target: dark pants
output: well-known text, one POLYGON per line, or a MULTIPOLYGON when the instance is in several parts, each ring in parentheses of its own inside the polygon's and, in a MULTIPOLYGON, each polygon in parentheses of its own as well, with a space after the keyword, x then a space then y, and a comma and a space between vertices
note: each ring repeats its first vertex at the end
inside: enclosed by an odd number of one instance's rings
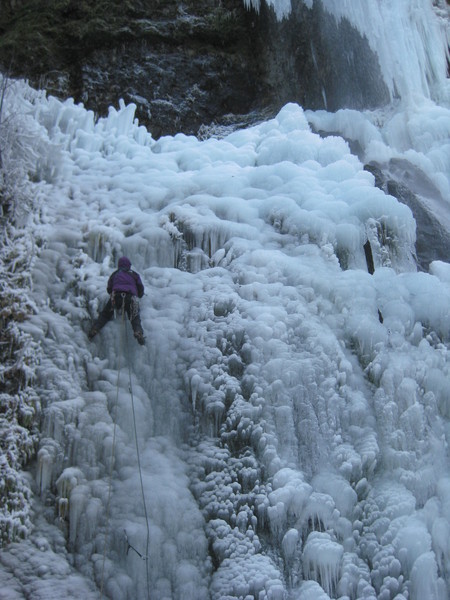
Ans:
POLYGON ((114 313, 115 309, 121 316, 124 309, 130 321, 134 333, 143 334, 140 318, 139 303, 137 297, 129 293, 119 292, 115 292, 110 297, 107 303, 100 313, 98 318, 94 324, 95 329, 99 331, 108 322, 114 317, 114 313))

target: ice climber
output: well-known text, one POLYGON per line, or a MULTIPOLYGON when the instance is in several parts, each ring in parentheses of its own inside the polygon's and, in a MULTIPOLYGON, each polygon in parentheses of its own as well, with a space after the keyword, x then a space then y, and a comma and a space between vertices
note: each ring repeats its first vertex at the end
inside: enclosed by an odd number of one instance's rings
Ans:
POLYGON ((107 285, 107 291, 110 297, 107 303, 100 313, 97 319, 93 324, 88 334, 89 341, 93 338, 114 315, 114 311, 124 309, 130 321, 134 335, 140 345, 145 345, 145 340, 141 324, 138 298, 142 297, 144 293, 144 288, 140 275, 131 269, 131 262, 126 256, 122 256, 118 262, 118 269, 110 275, 107 285))

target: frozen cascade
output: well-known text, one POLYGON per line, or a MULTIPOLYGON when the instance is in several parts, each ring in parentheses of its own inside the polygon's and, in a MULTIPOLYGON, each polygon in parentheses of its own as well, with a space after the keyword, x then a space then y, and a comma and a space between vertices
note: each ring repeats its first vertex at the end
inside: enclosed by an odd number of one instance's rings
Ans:
MULTIPOLYGON (((448 231, 450 227, 450 149, 448 141, 450 137, 449 117, 450 97, 450 82, 447 73, 450 56, 450 16, 448 2, 423 0, 390 2, 386 0, 378 0, 362 5, 359 1, 323 0, 298 0, 311 9, 317 4, 336 18, 337 22, 347 20, 368 42, 378 59, 382 75, 390 94, 392 103, 378 110, 360 112, 344 108, 334 113, 306 111, 306 115, 314 130, 342 136, 352 144, 363 162, 379 166, 394 182, 414 191, 425 211, 438 216, 437 220, 448 231)), ((272 0, 266 4, 272 7, 279 20, 289 18, 293 2, 282 0, 272 0)), ((248 8, 260 10, 260 0, 243 0, 248 8)))
POLYGON ((393 99, 398 96, 404 99, 416 93, 429 97, 435 94, 439 97, 441 84, 445 82, 447 70, 448 43, 447 34, 448 23, 437 19, 431 2, 424 0, 403 1, 392 3, 385 0, 378 0, 363 6, 358 2, 342 2, 338 0, 322 0, 324 8, 338 19, 346 18, 367 38, 372 49, 377 53, 384 78, 393 99))
MULTIPOLYGON (((384 0, 377 0, 363 5, 356 0, 299 0, 311 10, 315 4, 319 4, 339 21, 345 19, 365 37, 377 55, 384 78, 392 99, 399 97, 405 99, 418 93, 426 97, 432 97, 439 100, 442 93, 442 86, 447 76, 447 60, 449 56, 449 38, 448 9, 443 1, 441 9, 437 10, 429 0, 400 0, 394 3, 384 0)), ((275 13, 278 20, 287 19, 292 10, 292 4, 298 0, 263 0, 275 13)), ((261 0, 244 0, 245 6, 260 11, 261 0)), ((449 101, 448 91, 444 97, 449 101)))
MULTIPOLYGON (((450 550, 446 536, 450 521, 450 490, 448 470, 450 266, 445 262, 432 262, 429 273, 417 273, 414 260, 415 224, 409 209, 375 186, 375 180, 341 137, 315 135, 308 122, 325 131, 330 115, 305 113, 298 105, 286 105, 275 118, 226 137, 202 141, 180 134, 155 141, 134 119, 133 106, 122 105, 97 122, 81 105, 45 97, 17 81, 6 102, 21 101, 42 149, 32 180, 41 202, 27 224, 37 244, 32 270, 34 314, 19 326, 41 346, 41 359, 36 371, 36 387, 43 409, 39 450, 27 476, 34 477, 34 528, 23 543, 13 542, 0 556, 0 582, 11 598, 98 598, 103 583, 105 596, 113 600, 151 597, 155 599, 235 599, 417 598, 426 592, 441 600, 449 596, 450 550), (105 283, 120 254, 127 254, 143 278, 147 292, 140 305, 148 344, 142 349, 118 321, 109 324, 90 345, 85 337, 89 322, 105 300, 105 283), (129 377, 132 384, 148 521, 143 506, 135 444, 129 377), (375 273, 368 274, 363 247, 369 235, 374 254, 375 273), (111 510, 106 513, 111 480, 111 510)), ((436 125, 428 155, 415 136, 417 160, 433 175, 439 174, 439 157, 444 142, 436 125)), ((448 126, 448 112, 443 108, 423 114, 448 126)), ((351 129, 353 115, 339 114, 341 129, 351 129)), ((399 157, 410 151, 397 147, 399 157)))

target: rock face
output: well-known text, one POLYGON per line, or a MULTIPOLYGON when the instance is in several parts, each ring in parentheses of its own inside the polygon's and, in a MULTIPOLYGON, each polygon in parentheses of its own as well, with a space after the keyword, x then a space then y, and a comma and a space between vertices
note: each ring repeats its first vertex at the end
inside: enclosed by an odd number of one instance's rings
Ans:
POLYGON ((366 38, 361 37, 360 33, 344 18, 338 23, 335 18, 325 11, 320 0, 315 0, 312 9, 308 9, 302 0, 291 0, 292 10, 288 18, 278 22, 272 10, 262 1, 260 14, 257 22, 258 40, 263 51, 261 54, 264 64, 261 69, 264 75, 266 82, 281 105, 294 100, 306 108, 334 111, 344 107, 358 109, 375 107, 389 102, 389 92, 383 80, 377 57, 370 48, 366 38))
POLYGON ((117 106, 119 98, 137 104, 137 116, 156 137, 181 131, 196 134, 201 124, 224 123, 250 113, 275 112, 288 101, 295 101, 308 108, 371 107, 387 101, 387 95, 374 57, 365 41, 344 21, 339 24, 324 12, 319 1, 310 11, 300 0, 292 0, 293 9, 289 19, 278 22, 273 11, 262 2, 260 13, 246 9, 242 0, 86 0, 0 0, 0 67, 15 76, 27 77, 33 85, 46 88, 48 92, 62 98, 71 96, 100 115, 105 114, 110 105, 117 106))
POLYGON ((137 104, 137 115, 140 121, 148 125, 154 136, 179 132, 194 133, 202 123, 208 123, 228 113, 246 113, 263 105, 266 94, 260 89, 257 57, 255 53, 255 28, 252 24, 257 16, 246 10, 241 0, 155 0, 151 1, 47 0, 12 2, 0 1, 0 50, 4 69, 11 62, 13 75, 28 77, 34 85, 40 85, 59 97, 71 96, 102 115, 111 104, 116 106, 120 98, 137 104))

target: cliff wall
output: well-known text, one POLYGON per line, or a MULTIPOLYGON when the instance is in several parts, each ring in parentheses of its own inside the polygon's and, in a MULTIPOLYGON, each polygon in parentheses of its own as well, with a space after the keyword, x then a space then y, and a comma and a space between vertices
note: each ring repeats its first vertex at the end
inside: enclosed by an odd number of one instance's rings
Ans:
POLYGON ((300 0, 293 0, 293 9, 289 18, 278 22, 272 10, 262 3, 260 13, 246 9, 242 0, 39 0, 0 0, 0 67, 61 98, 71 97, 103 116, 110 105, 116 106, 120 98, 137 104, 137 118, 150 129, 154 137, 179 132, 196 134, 202 124, 225 123, 242 119, 249 121, 255 114, 275 112, 288 101, 295 101, 307 108, 335 110, 343 106, 355 107, 374 106, 387 101, 387 94, 374 58, 365 40, 344 20, 339 24, 316 2, 310 11, 300 0))

